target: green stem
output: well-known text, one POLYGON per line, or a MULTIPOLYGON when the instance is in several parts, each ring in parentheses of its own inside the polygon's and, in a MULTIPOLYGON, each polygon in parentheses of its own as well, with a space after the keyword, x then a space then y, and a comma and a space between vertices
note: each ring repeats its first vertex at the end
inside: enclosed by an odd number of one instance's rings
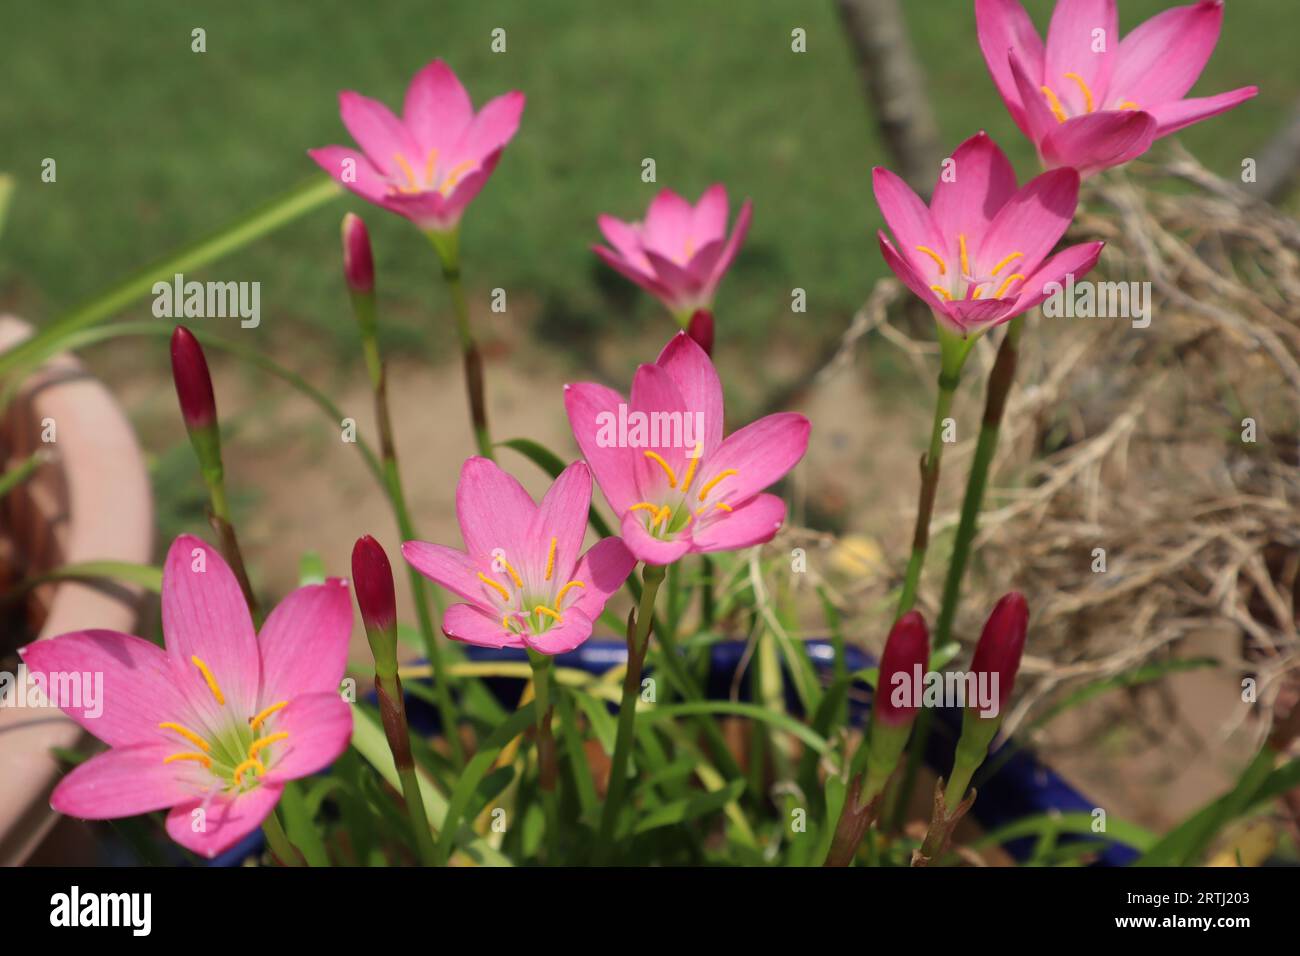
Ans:
POLYGON ((303 858, 297 849, 293 846, 279 821, 276 811, 272 810, 263 821, 262 828, 271 851, 283 866, 298 867, 303 866, 303 858))
POLYGON ((223 470, 218 456, 216 464, 202 468, 203 478, 208 489, 210 501, 210 523, 220 539, 220 550, 235 576, 243 594, 256 627, 260 628, 262 617, 259 605, 251 585, 232 520, 224 483, 223 470))
POLYGON ((546 839, 552 866, 558 862, 559 828, 558 797, 558 768, 556 746, 552 726, 554 704, 552 699, 553 683, 553 659, 530 649, 528 653, 533 672, 536 719, 536 743, 538 759, 538 783, 546 825, 546 839))
POLYGON ((642 575, 644 584, 635 619, 629 627, 628 644, 628 660, 624 681, 607 794, 602 813, 596 847, 595 861, 599 866, 606 861, 612 849, 612 840, 617 819, 627 788, 627 768, 633 740, 636 704, 640 691, 642 669, 649 639, 656 595, 665 576, 665 569, 661 566, 645 564, 642 575))
POLYGON ((482 359, 469 322, 468 308, 462 282, 459 252, 459 236, 457 230, 447 233, 428 233, 438 254, 442 267, 442 272, 452 296, 459 344, 461 350, 472 426, 480 455, 491 460, 494 456, 487 417, 482 359))
POLYGON ((376 689, 382 721, 416 842, 416 848, 422 864, 428 866, 437 865, 439 859, 431 833, 427 815, 420 789, 410 745, 410 733, 405 711, 404 700, 395 654, 376 653, 376 689))

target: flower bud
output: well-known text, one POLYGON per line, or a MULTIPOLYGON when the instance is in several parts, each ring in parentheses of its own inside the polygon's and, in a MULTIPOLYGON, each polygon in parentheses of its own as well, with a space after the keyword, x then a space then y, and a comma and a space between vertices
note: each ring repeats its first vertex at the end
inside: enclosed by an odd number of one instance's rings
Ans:
POLYGON ((352 554, 352 570, 354 586, 364 625, 368 633, 377 632, 389 635, 396 625, 396 605, 394 581, 390 563, 382 546, 372 536, 364 535, 356 541, 352 554))
POLYGON ((714 340, 714 322, 712 312, 706 309, 697 309, 691 316, 688 326, 688 333, 695 342, 703 349, 706 354, 711 356, 714 340))
POLYGON ((216 406, 210 374, 203 352, 198 342, 187 328, 177 325, 171 339, 171 358, 174 382, 185 425, 192 432, 197 429, 206 429, 216 423, 216 406))
POLYGON ((371 245, 367 229, 363 221, 355 214, 347 213, 342 222, 342 235, 344 274, 351 293, 366 295, 372 294, 374 287, 374 268, 371 245))
POLYGON ((873 723, 897 728, 910 724, 916 716, 912 687, 918 676, 923 677, 929 656, 929 635, 924 619, 919 612, 912 611, 900 618, 893 626, 887 639, 879 666, 879 675, 873 702, 873 723), (903 680, 896 679, 899 674, 906 676, 903 680))
POLYGON ((976 675, 986 674, 997 675, 997 713, 1002 715, 1006 701, 1010 697, 1021 660, 1027 632, 1028 612, 1026 600, 1022 594, 1013 591, 1002 597, 995 606, 983 629, 972 660, 971 672, 976 675))

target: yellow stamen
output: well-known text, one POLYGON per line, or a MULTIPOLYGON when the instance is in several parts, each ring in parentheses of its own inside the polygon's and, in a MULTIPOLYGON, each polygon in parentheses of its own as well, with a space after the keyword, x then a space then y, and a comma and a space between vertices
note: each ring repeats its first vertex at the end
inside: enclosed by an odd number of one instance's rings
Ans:
POLYGON ((729 513, 734 510, 731 506, 723 502, 715 502, 715 508, 729 513))
POLYGON ((1075 81, 1079 87, 1085 99, 1086 112, 1091 113, 1095 111, 1094 99, 1091 91, 1082 76, 1077 73, 1072 72, 1064 74, 1064 77, 1075 81))
POLYGON ((512 579, 517 588, 523 589, 523 583, 520 577, 510 564, 503 559, 502 558, 501 563, 512 579))
POLYGON ((557 542, 557 537, 551 537, 548 556, 544 579, 548 581, 551 579, 554 568, 557 542))
POLYGON ((649 527, 654 528, 671 517, 671 508, 664 504, 656 513, 649 527))
POLYGON ((702 443, 697 443, 694 450, 694 455, 689 458, 688 468, 683 478, 681 487, 684 489, 689 489, 702 453, 702 443))
POLYGON ((1122 110, 1141 110, 1140 106, 1131 100, 1126 100, 1120 104, 1119 109, 1122 110))
POLYGON ((645 457, 655 461, 663 469, 667 476, 671 487, 677 489, 677 477, 674 471, 668 464, 662 456, 651 450, 646 450, 644 453, 645 457))
POLYGON ((251 757, 235 767, 233 773, 234 781, 237 786, 242 785, 242 775, 250 770, 257 770, 259 776, 266 774, 266 769, 262 762, 256 757, 251 757))
POLYGON ((1065 123, 1068 117, 1059 99, 1054 91, 1049 86, 1042 86, 1041 90, 1047 97, 1050 109, 1060 123, 1065 123))
POLYGON ((1026 277, 1022 274, 1016 273, 1009 276, 1003 283, 996 294, 995 298, 1001 299, 1011 284, 1017 280, 1023 281, 1026 277))
POLYGON ((647 510, 653 513, 657 513, 659 510, 659 506, 648 502, 642 502, 635 505, 631 506, 630 511, 647 510))
POLYGON ((288 701, 281 701, 267 707, 250 719, 250 728, 256 730, 268 719, 277 712, 287 706, 288 701))
POLYGON ((980 299, 982 293, 981 288, 984 283, 977 283, 972 286, 972 291, 971 298, 974 300, 980 299))
POLYGON ((534 608, 534 613, 539 613, 552 618, 558 623, 562 623, 562 618, 560 614, 548 607, 543 605, 539 605, 534 608))
POLYGON ((427 184, 433 182, 434 174, 438 152, 439 151, 435 148, 429 150, 426 160, 424 174, 424 179, 427 184))
POLYGON ((249 759, 255 759, 260 751, 281 740, 287 739, 290 735, 286 732, 279 732, 253 741, 249 747, 248 752, 249 759))
POLYGON ((197 752, 184 752, 167 756, 163 761, 164 765, 182 761, 193 761, 201 763, 206 768, 210 768, 212 764, 211 760, 206 754, 197 752))
POLYGON ((952 301, 953 298, 950 292, 946 289, 938 285, 934 285, 930 287, 930 289, 940 295, 945 301, 952 301))
POLYGON ((450 171, 439 188, 439 192, 445 197, 452 191, 459 182, 465 172, 474 165, 473 161, 468 160, 459 164, 450 171))
POLYGON ((959 234, 958 236, 962 274, 967 276, 972 275, 969 262, 966 238, 964 234, 959 234))
POLYGON ((224 696, 207 665, 203 660, 196 656, 192 656, 191 661, 201 672, 211 692, 219 705, 224 706, 225 701, 224 696))
POLYGON ((704 501, 708 495, 709 491, 727 477, 738 474, 737 469, 725 469, 718 474, 703 486, 700 491, 698 497, 700 501, 704 501))
POLYGON ((497 582, 492 580, 481 572, 478 572, 478 577, 483 583, 496 590, 501 596, 503 600, 509 601, 510 597, 509 592, 501 585, 497 582))
POLYGON ((939 268, 941 276, 946 274, 947 270, 945 260, 936 252, 930 248, 925 246, 916 246, 917 250, 929 256, 935 261, 939 268))
POLYGON ((199 735, 176 723, 170 722, 163 722, 158 725, 160 729, 171 730, 177 733, 194 744, 201 750, 205 752, 210 752, 210 745, 199 735))
POLYGON ((510 623, 510 616, 507 612, 507 614, 503 614, 502 621, 502 625, 503 629, 507 630, 511 630, 510 623))
POLYGON ((561 607, 564 596, 570 589, 576 587, 585 589, 584 581, 574 580, 563 586, 556 596, 555 603, 557 608, 561 607))
POLYGON ((407 180, 407 184, 413 188, 418 188, 418 186, 414 171, 405 157, 400 153, 394 154, 394 161, 398 164, 407 180))
POLYGON ((1023 258, 1023 253, 1019 252, 1013 252, 1001 260, 993 269, 991 274, 995 276, 1008 264, 1018 258, 1023 258))

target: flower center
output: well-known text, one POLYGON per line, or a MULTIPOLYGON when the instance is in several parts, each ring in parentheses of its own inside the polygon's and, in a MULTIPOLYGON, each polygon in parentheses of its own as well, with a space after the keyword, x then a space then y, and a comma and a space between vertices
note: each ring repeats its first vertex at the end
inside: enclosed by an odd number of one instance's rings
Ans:
POLYGON ((466 160, 439 175, 438 158, 438 149, 430 149, 426 156, 421 175, 417 176, 417 172, 405 155, 399 152, 394 154, 393 158, 401 173, 401 178, 390 177, 390 194, 411 195, 429 192, 436 192, 446 198, 474 165, 473 160, 466 160))
POLYGON ((701 485, 692 501, 693 487, 702 456, 702 444, 697 443, 686 470, 680 478, 660 453, 650 450, 643 451, 644 456, 658 465, 667 479, 670 490, 680 492, 679 496, 664 496, 674 499, 668 502, 639 502, 629 509, 633 512, 644 512, 646 516, 646 530, 653 536, 662 540, 670 540, 672 536, 693 523, 721 512, 728 513, 735 509, 724 501, 708 502, 710 494, 728 478, 738 475, 737 469, 723 469, 701 485))
MULTIPOLYGON (((1090 114, 1096 111, 1096 100, 1091 89, 1080 74, 1073 72, 1069 72, 1062 75, 1063 79, 1071 81, 1077 85, 1084 102, 1084 111, 1080 115, 1090 114)), ((1071 117, 1061 99, 1051 86, 1043 85, 1040 89, 1047 101, 1049 108, 1060 124, 1064 123, 1071 117)), ((1120 110, 1136 110, 1140 109, 1139 105, 1131 100, 1124 100, 1119 102, 1116 108, 1120 110)))
POLYGON ((547 592, 555 588, 554 574, 556 563, 557 538, 551 536, 543 578, 543 586, 539 588, 528 587, 523 579, 506 558, 498 553, 493 556, 492 565, 494 572, 505 576, 505 582, 496 580, 481 571, 476 575, 488 591, 488 599, 502 615, 501 622, 503 629, 517 635, 525 633, 539 634, 548 630, 554 625, 563 623, 563 602, 569 590, 586 588, 585 583, 579 580, 570 580, 552 594, 547 592))
MULTIPOLYGON (((1006 255, 998 262, 987 276, 978 276, 972 268, 966 235, 958 234, 960 274, 952 277, 947 285, 936 283, 929 288, 946 301, 950 302, 959 299, 980 299, 985 291, 983 287, 997 282, 999 273, 1018 259, 1024 259, 1024 253, 1017 251, 1006 255)), ((1021 273, 1009 273, 1000 283, 992 298, 1000 299, 1008 294, 1014 283, 1026 281, 1026 276, 1021 273)), ((949 269, 946 261, 939 253, 926 246, 915 246, 916 250, 931 258, 935 262, 940 278, 948 275, 949 269)))

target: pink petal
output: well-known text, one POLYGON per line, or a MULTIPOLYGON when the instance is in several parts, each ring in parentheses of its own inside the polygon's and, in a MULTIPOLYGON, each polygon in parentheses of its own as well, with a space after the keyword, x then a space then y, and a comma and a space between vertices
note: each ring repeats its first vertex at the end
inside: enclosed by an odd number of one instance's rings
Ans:
POLYGON ((511 91, 487 102, 471 122, 460 141, 452 151, 456 162, 467 160, 480 160, 495 152, 502 150, 516 135, 526 100, 525 94, 518 91, 511 91))
POLYGON ((710 303, 716 290, 715 274, 717 265, 726 251, 728 243, 725 237, 719 237, 698 246, 693 255, 684 265, 690 289, 696 290, 696 298, 710 303))
POLYGON ((388 182, 365 155, 355 150, 340 146, 328 146, 308 151, 309 156, 332 178, 346 188, 370 202, 379 202, 388 194, 390 186, 388 182))
POLYGON ((700 481, 704 485, 725 470, 733 469, 738 473, 726 477, 711 489, 706 500, 709 506, 722 501, 737 508, 749 498, 779 480, 795 466, 806 452, 811 428, 810 420, 796 413, 783 412, 766 416, 738 430, 725 439, 715 454, 702 463, 700 481))
POLYGON ((592 383, 566 384, 564 391, 565 408, 575 440, 611 508, 620 515, 640 500, 636 484, 633 455, 629 450, 618 445, 619 407, 627 404, 623 396, 608 387, 592 383))
POLYGON ((1043 82, 1057 93, 1071 116, 1087 112, 1087 100, 1078 83, 1066 75, 1072 73, 1081 77, 1091 92, 1095 109, 1101 109, 1117 58, 1116 54, 1120 42, 1118 16, 1115 0, 1058 0, 1047 33, 1043 82), (1104 41, 1104 49, 1096 53, 1094 46, 1104 41))
POLYGON ((1179 100, 1153 107, 1148 111, 1157 121, 1156 138, 1164 137, 1193 124, 1227 111, 1258 95, 1258 87, 1250 86, 1208 97, 1179 100))
POLYGON ((406 91, 403 109, 403 121, 426 153, 432 149, 443 150, 460 139, 473 118, 473 108, 468 94, 454 72, 443 60, 437 59, 416 73, 406 91))
POLYGON ((752 219, 752 200, 746 199, 742 204, 732 231, 723 250, 713 268, 710 283, 707 289, 710 299, 714 290, 733 262, 748 232, 752 219))
POLYGON ((646 452, 654 452, 681 478, 688 463, 686 443, 688 429, 694 431, 696 418, 687 407, 670 373, 659 365, 641 364, 634 375, 629 406, 631 414, 642 416, 647 425, 644 436, 629 433, 629 442, 639 442, 627 452, 632 457, 639 501, 656 501, 671 489, 670 480, 664 468, 646 452))
POLYGON ((541 634, 527 636, 523 641, 527 646, 543 654, 550 655, 566 653, 575 649, 589 638, 593 630, 593 621, 579 610, 571 609, 562 613, 563 621, 541 634))
POLYGON ((625 545, 636 560, 655 565, 665 565, 673 563, 692 549, 691 537, 679 534, 673 541, 665 541, 652 537, 644 526, 645 516, 643 512, 629 512, 623 516, 621 523, 621 534, 625 545))
POLYGON ((1109 107, 1116 108, 1124 101, 1132 101, 1141 109, 1149 111, 1160 105, 1181 99, 1196 83, 1214 50, 1220 34, 1223 16, 1223 6, 1220 0, 1208 0, 1200 3, 1168 9, 1143 22, 1125 37, 1119 48, 1119 55, 1107 100, 1109 107))
POLYGON ((786 507, 782 499, 772 494, 760 494, 730 513, 717 518, 694 535, 694 549, 698 552, 709 552, 742 549, 770 541, 776 534, 785 519, 786 507))
MULTIPOLYGON (((61 779, 51 796, 50 806, 57 812, 82 819, 110 819, 133 816, 170 807, 194 798, 198 784, 186 782, 187 773, 197 779, 213 779, 204 771, 163 764, 166 757, 186 748, 160 743, 153 743, 126 747, 115 747, 77 766, 61 779)), ((189 768, 198 768, 197 764, 190 763, 189 768)))
POLYGON ((725 237, 728 213, 728 199, 725 187, 721 184, 714 184, 706 189, 694 209, 691 222, 691 232, 698 246, 725 237))
POLYGON ((945 238, 936 225, 929 209, 902 179, 887 169, 878 167, 873 170, 873 188, 878 205, 885 220, 900 247, 898 251, 919 276, 927 275, 938 268, 929 256, 917 250, 923 246, 940 253, 946 246, 945 238))
POLYGON ((223 693, 226 704, 238 712, 255 714, 261 675, 260 654, 249 611, 234 575, 217 550, 192 535, 181 535, 170 546, 163 569, 162 622, 167 652, 183 676, 180 691, 204 713, 215 717, 220 709, 193 657, 203 661, 223 693))
POLYGON ((883 231, 878 231, 878 239, 882 254, 887 264, 900 280, 915 294, 934 310, 943 311, 945 302, 930 288, 928 283, 917 273, 910 263, 898 253, 883 231))
POLYGON ((1102 112, 1072 118, 1047 135, 1040 145, 1043 161, 1049 167, 1073 167, 1084 177, 1104 169, 1123 164, 1145 153, 1154 141, 1157 126, 1155 118, 1146 112, 1128 110, 1102 112))
POLYGON ((628 262, 631 266, 649 275, 652 271, 642 249, 639 231, 637 227, 606 214, 602 214, 597 217, 597 223, 602 233, 618 255, 628 262))
POLYGON ((91 701, 82 696, 81 706, 67 706, 75 701, 63 699, 55 700, 64 712, 99 739, 115 747, 153 740, 159 735, 158 723, 177 720, 188 711, 188 705, 176 686, 172 662, 161 648, 140 638, 105 630, 89 630, 66 634, 31 644, 19 651, 31 675, 42 675, 51 689, 59 685, 51 680, 52 674, 65 683, 69 675, 87 675, 91 683, 78 682, 79 692, 91 691, 98 699, 91 701), (94 687, 102 674, 102 686, 94 687), (99 712, 97 716, 89 716, 86 711, 99 712))
POLYGON ((493 551, 501 548, 512 565, 526 553, 527 534, 538 508, 531 497, 518 481, 489 459, 475 456, 469 459, 463 465, 456 492, 457 514, 468 554, 477 562, 492 560, 493 551))
POLYGON ((1007 157, 986 133, 982 131, 961 144, 952 154, 954 179, 949 182, 941 175, 935 189, 931 205, 932 217, 939 231, 953 243, 958 235, 965 235, 971 248, 977 247, 993 218, 1018 190, 1015 171, 1007 157))
POLYGON ((260 702, 263 707, 304 694, 323 692, 337 693, 345 672, 349 640, 353 621, 352 607, 347 582, 333 577, 323 584, 297 588, 274 608, 264 623, 258 638, 262 659, 262 690, 260 702))
POLYGON ((669 259, 684 254, 691 238, 690 230, 694 211, 688 201, 670 189, 661 190, 649 205, 643 229, 642 244, 647 251, 653 249, 669 259))
POLYGON ((947 303, 944 318, 950 326, 955 328, 963 335, 984 331, 1010 319, 1017 313, 1015 309, 1016 299, 966 299, 947 303))
POLYGON ((1019 297, 1015 305, 1015 314, 1019 314, 1042 303, 1050 294, 1044 287, 1054 282, 1064 286, 1067 275, 1073 275, 1076 280, 1081 279, 1094 268, 1105 244, 1101 242, 1091 242, 1068 247, 1050 258, 1021 285, 1019 297))
POLYGON ((202 857, 210 859, 230 849, 261 825, 277 804, 283 789, 280 785, 261 784, 233 799, 223 793, 212 798, 205 808, 203 799, 196 799, 174 807, 167 817, 166 828, 169 836, 177 843, 202 857))
POLYGON ((635 565, 636 559, 619 537, 608 537, 600 540, 583 556, 571 576, 572 580, 582 581, 585 587, 571 589, 561 609, 564 614, 572 609, 580 611, 593 621, 599 618, 610 596, 624 584, 635 565))
POLYGON ((1040 146, 1043 139, 1062 123, 1053 112, 1041 88, 1041 81, 1036 78, 1013 50, 1009 53, 1008 67, 1019 92, 1024 111, 1025 126, 1028 137, 1040 146))
POLYGON ((276 785, 313 774, 329 766, 346 750, 352 734, 353 720, 350 705, 342 699, 336 688, 326 693, 308 693, 293 698, 287 706, 272 716, 261 728, 261 736, 266 737, 280 733, 289 733, 288 738, 269 745, 259 754, 269 770, 263 784, 276 785))
POLYGON ((439 210, 430 217, 434 227, 442 231, 452 228, 459 222, 467 206, 481 191, 491 176, 500 158, 501 150, 499 149, 481 159, 477 168, 462 177, 445 197, 437 193, 426 194, 441 200, 439 210))
POLYGON ((449 607, 443 617, 442 631, 448 638, 478 646, 493 648, 512 647, 523 647, 524 643, 520 637, 503 627, 500 617, 466 604, 457 604, 449 607))
POLYGON ((530 530, 531 543, 527 570, 521 572, 526 580, 539 590, 545 586, 545 570, 550 551, 550 540, 556 540, 551 580, 568 581, 580 557, 588 519, 592 488, 592 479, 587 464, 575 461, 562 472, 548 490, 539 506, 530 530))
POLYGON ((436 544, 419 541, 408 541, 402 545, 402 554, 409 564, 424 576, 456 595, 471 602, 481 604, 487 602, 486 587, 477 576, 479 565, 462 551, 436 544))
POLYGON ((703 433, 694 437, 702 443, 702 455, 710 455, 721 443, 724 425, 724 400, 722 386, 716 369, 707 353, 683 330, 672 337, 656 359, 656 364, 668 373, 688 410, 702 414, 703 433))
POLYGON ((976 0, 975 11, 978 39, 985 59, 995 84, 1014 121, 1027 136, 1034 137, 1028 124, 1019 88, 1012 73, 1008 60, 1009 52, 1014 51, 1033 78, 1043 77, 1045 55, 1044 44, 1032 22, 1019 0, 976 0))
POLYGON ((1007 255, 1018 252, 1024 256, 1014 264, 1021 273, 1036 268, 1051 251, 1072 222, 1077 206, 1080 174, 1069 168, 1044 173, 1032 180, 1007 203, 992 222, 976 255, 977 270, 990 270, 1007 255))
POLYGON ((379 171, 388 176, 398 175, 401 171, 395 157, 400 153, 412 167, 418 169, 422 162, 422 150, 401 121, 381 102, 351 91, 342 91, 339 96, 340 116, 349 133, 379 171))
POLYGON ((646 248, 645 255, 653 270, 659 285, 667 291, 666 305, 673 311, 691 307, 704 298, 702 289, 685 266, 681 266, 662 255, 657 249, 646 248))
POLYGON ((591 249, 608 265, 663 302, 668 309, 673 307, 674 293, 659 281, 653 267, 643 253, 639 258, 644 262, 644 271, 636 261, 624 258, 615 252, 594 244, 591 249))

